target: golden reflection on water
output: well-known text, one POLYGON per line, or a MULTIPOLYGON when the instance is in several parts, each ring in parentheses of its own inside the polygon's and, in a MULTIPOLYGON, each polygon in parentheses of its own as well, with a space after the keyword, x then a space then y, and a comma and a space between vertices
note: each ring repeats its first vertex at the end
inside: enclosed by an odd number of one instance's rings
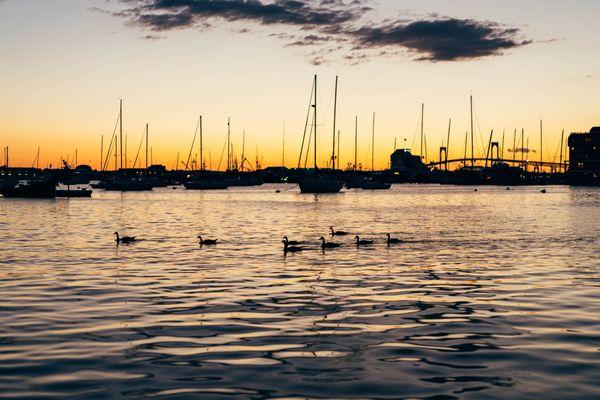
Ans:
POLYGON ((354 190, 338 195, 312 196, 268 186, 215 192, 192 192, 168 188, 149 193, 95 192, 92 199, 28 200, 0 199, 0 293, 0 391, 5 397, 80 398, 436 398, 530 398, 533 390, 549 398, 589 397, 598 391, 597 335, 600 324, 598 249, 600 190, 552 186, 545 195, 536 188, 472 188, 401 184, 389 191, 372 193, 354 190), (331 226, 354 233, 339 240, 343 248, 321 252, 318 239, 331 226), (305 252, 284 256, 281 243, 283 235, 304 242, 305 252), (136 244, 115 246, 114 230, 143 239, 136 244), (374 246, 357 248, 353 244, 354 234, 377 241, 374 246), (199 247, 196 235, 219 239, 219 245, 199 247), (384 244, 386 232, 407 242, 389 247, 384 244))

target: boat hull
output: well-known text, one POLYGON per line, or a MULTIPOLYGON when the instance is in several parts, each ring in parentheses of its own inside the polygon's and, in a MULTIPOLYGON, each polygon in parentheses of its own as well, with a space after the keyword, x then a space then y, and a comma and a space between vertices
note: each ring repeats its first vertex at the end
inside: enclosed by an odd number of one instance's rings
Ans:
POLYGON ((186 182, 183 184, 186 189, 191 190, 223 190, 229 188, 229 183, 222 181, 192 181, 190 182, 186 182))
POLYGON ((28 185, 17 186, 11 187, 7 187, 0 189, 0 194, 5 197, 10 198, 56 198, 56 192, 55 183, 49 181, 47 182, 35 182, 28 185))
POLYGON ((108 191, 151 191, 154 186, 150 183, 138 181, 115 181, 113 182, 109 182, 104 185, 104 189, 108 191))
POLYGON ((391 184, 386 182, 373 181, 371 182, 364 182, 361 186, 363 190, 387 190, 391 188, 391 184))
POLYGON ((82 198, 87 198, 91 197, 93 191, 92 190, 82 189, 77 190, 63 189, 57 189, 56 192, 56 197, 82 198))
POLYGON ((338 193, 343 187, 344 183, 340 181, 334 179, 320 178, 315 179, 310 177, 309 179, 305 179, 299 182, 299 185, 301 193, 338 193))

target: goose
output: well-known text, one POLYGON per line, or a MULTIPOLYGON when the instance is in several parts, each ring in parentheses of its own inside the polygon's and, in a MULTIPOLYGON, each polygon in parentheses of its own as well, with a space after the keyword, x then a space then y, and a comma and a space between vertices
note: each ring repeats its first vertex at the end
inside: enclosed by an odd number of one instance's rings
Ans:
POLYGON ((403 241, 397 238, 391 238, 390 232, 386 234, 387 238, 387 243, 388 245, 393 244, 402 243, 403 241))
POLYGON ((545 189, 543 189, 539 192, 542 193, 547 193, 547 190, 545 189))
POLYGON ((117 244, 122 243, 131 243, 136 241, 136 237, 125 236, 121 237, 120 237, 118 232, 114 232, 114 235, 116 235, 116 240, 117 244))
POLYGON ((349 232, 343 231, 335 231, 332 226, 330 226, 331 236, 344 236, 349 234, 349 232))
POLYGON ((284 240, 287 244, 288 245, 298 245, 302 243, 298 241, 290 241, 287 236, 284 236, 284 240))
POLYGON ((291 253, 299 252, 305 250, 301 247, 297 246, 289 246, 287 241, 285 240, 281 241, 284 245, 284 250, 283 248, 284 253, 293 252, 291 253))
POLYGON ((355 237, 356 242, 356 246, 365 245, 371 245, 375 242, 371 240, 361 240, 357 234, 355 237))
POLYGON ((324 238, 325 237, 320 237, 321 242, 322 240, 321 247, 321 248, 325 249, 326 248, 334 248, 341 247, 341 245, 340 243, 330 242, 326 242, 324 238))
POLYGON ((200 244, 201 246, 206 245, 216 245, 217 243, 217 239, 205 239, 204 241, 201 235, 199 235, 196 237, 200 240, 200 244))

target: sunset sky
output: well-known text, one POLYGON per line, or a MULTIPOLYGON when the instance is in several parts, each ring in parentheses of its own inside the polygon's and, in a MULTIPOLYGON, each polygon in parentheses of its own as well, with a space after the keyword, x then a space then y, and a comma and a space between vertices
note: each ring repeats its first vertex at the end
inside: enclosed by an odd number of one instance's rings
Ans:
POLYGON ((422 103, 426 103, 424 126, 430 159, 435 159, 447 133, 448 119, 452 118, 451 157, 462 155, 469 122, 469 93, 474 96, 476 144, 480 154, 492 128, 497 141, 506 129, 506 148, 512 147, 513 130, 525 128, 532 149, 539 150, 539 119, 543 118, 545 130, 544 159, 554 159, 561 132, 586 131, 600 123, 600 2, 596 0, 469 1, 453 0, 408 1, 312 0, 0 0, 0 146, 10 146, 11 166, 30 166, 40 145, 42 167, 78 152, 79 162, 99 166, 101 134, 108 142, 115 126, 120 98, 124 101, 124 130, 128 135, 129 160, 133 160, 146 122, 149 126, 154 162, 174 167, 176 156, 187 157, 199 114, 204 116, 205 157, 216 168, 227 133, 227 120, 230 116, 235 153, 241 153, 242 133, 245 129, 247 156, 253 163, 257 149, 264 166, 282 164, 282 128, 285 121, 286 165, 296 166, 313 76, 319 76, 319 160, 323 166, 329 156, 331 144, 334 78, 339 75, 338 127, 341 131, 341 164, 346 165, 353 157, 354 115, 359 117, 359 162, 370 165, 371 114, 376 113, 375 165, 386 168, 394 142, 419 152, 417 131, 422 103))

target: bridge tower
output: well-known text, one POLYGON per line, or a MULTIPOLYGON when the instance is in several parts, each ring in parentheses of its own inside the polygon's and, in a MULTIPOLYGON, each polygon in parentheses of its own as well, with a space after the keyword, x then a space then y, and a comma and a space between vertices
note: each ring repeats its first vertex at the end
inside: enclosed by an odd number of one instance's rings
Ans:
POLYGON ((446 170, 448 170, 448 158, 447 147, 443 146, 442 145, 439 149, 439 160, 440 166, 443 162, 444 164, 445 171, 446 170))

